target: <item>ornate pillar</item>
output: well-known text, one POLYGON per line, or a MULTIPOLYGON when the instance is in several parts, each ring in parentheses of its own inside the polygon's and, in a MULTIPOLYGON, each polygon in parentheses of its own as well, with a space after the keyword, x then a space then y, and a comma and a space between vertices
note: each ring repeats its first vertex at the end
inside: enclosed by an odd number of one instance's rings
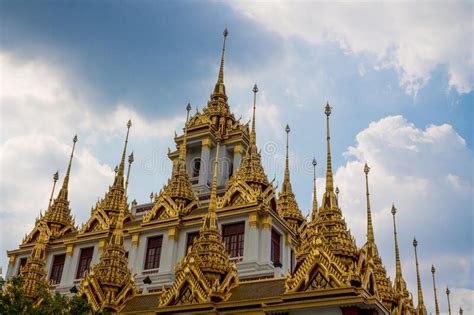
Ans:
POLYGON ((245 242, 244 251, 244 257, 245 261, 256 262, 258 258, 259 246, 259 242, 255 241, 259 239, 259 219, 257 213, 250 213, 248 217, 248 223, 246 226, 245 237, 244 244, 245 242))
POLYGON ((238 144, 234 146, 233 153, 233 174, 237 174, 236 173, 241 162, 243 150, 242 144, 238 144))
POLYGON ((201 186, 207 185, 210 166, 210 151, 212 146, 212 142, 211 139, 207 138, 202 140, 201 156, 201 160, 199 174, 198 185, 201 186))

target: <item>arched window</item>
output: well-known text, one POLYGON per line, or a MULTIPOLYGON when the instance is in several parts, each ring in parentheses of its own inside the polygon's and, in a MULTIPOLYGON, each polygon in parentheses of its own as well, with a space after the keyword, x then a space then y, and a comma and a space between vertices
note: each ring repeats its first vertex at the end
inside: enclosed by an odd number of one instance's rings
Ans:
POLYGON ((192 162, 192 177, 198 177, 200 172, 201 160, 200 158, 194 158, 192 162))

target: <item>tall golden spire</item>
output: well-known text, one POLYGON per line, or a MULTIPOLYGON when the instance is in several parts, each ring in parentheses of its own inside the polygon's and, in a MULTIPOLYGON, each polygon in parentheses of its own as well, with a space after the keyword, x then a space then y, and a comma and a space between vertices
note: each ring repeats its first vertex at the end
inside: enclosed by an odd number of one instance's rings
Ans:
POLYGON ((371 212, 370 199, 369 189, 368 180, 368 174, 370 170, 370 167, 365 162, 364 170, 366 182, 366 187, 367 217, 367 241, 370 243, 374 244, 375 242, 374 232, 373 228, 371 212))
POLYGON ((401 264, 400 259, 398 242, 396 225, 396 221, 395 217, 397 210, 393 204, 392 203, 392 207, 391 211, 393 218, 394 239, 395 245, 396 270, 395 282, 394 285, 397 290, 398 291, 403 290, 404 284, 404 282, 402 274, 401 264))
MULTIPOLYGON (((86 272, 84 278, 81 282, 81 286, 78 295, 85 296, 92 307, 94 311, 101 310, 118 311, 125 301, 136 293, 135 280, 128 266, 128 258, 123 243, 123 228, 125 217, 125 212, 127 205, 127 196, 128 180, 130 175, 131 165, 134 160, 132 153, 127 160, 129 164, 127 174, 127 178, 117 216, 115 221, 110 227, 112 231, 104 251, 101 253, 99 263, 93 267, 91 272, 86 272)), ((131 124, 127 124, 128 130, 131 124)), ((125 158, 122 158, 123 163, 125 158)))
POLYGON ((414 238, 413 243, 413 245, 415 253, 416 271, 417 275, 417 282, 418 302, 417 311, 418 315, 426 315, 427 311, 425 305, 424 305, 422 289, 421 280, 418 261, 417 250, 418 243, 416 239, 417 238, 414 238))
MULTIPOLYGON (((71 170, 72 162, 74 154, 76 142, 78 141, 77 134, 73 139, 73 144, 67 169, 62 186, 57 197, 52 203, 50 198, 50 203, 44 217, 44 220, 47 226, 51 238, 59 238, 67 232, 75 229, 73 220, 69 206, 68 193, 68 186, 71 170)), ((58 178, 58 172, 56 172, 53 177, 54 181, 51 197, 52 197, 54 192, 55 184, 58 178)))
POLYGON ((447 300, 448 302, 448 314, 451 315, 451 311, 450 298, 450 291, 448 286, 446 289, 447 300))
POLYGON ((52 201, 55 189, 56 183, 57 182, 59 178, 59 175, 58 170, 53 176, 53 185, 49 201, 48 208, 51 206, 52 201))
POLYGON ((127 131, 124 145, 122 153, 121 161, 119 165, 118 169, 114 183, 114 185, 118 185, 122 187, 123 187, 124 177, 125 163, 127 144, 128 146, 128 141, 130 128, 132 124, 130 119, 127 124, 127 131))
POLYGON ((218 76, 218 78, 215 86, 214 93, 218 94, 222 94, 225 95, 224 76, 224 57, 225 53, 226 41, 228 35, 228 31, 226 27, 223 33, 224 38, 223 42, 223 46, 221 56, 221 61, 218 76))
POLYGON ((297 204, 295 196, 293 192, 290 180, 289 161, 289 136, 290 128, 287 124, 285 128, 286 136, 286 148, 285 165, 284 178, 281 191, 278 198, 277 205, 277 210, 280 216, 287 222, 294 232, 297 232, 299 228, 304 221, 305 220, 297 204))
POLYGON ((328 102, 325 107, 326 121, 327 145, 327 161, 326 184, 326 190, 324 196, 323 194, 323 199, 322 206, 326 208, 332 208, 337 207, 336 197, 334 191, 334 183, 332 169, 331 153, 330 144, 330 120, 329 118, 331 114, 332 108, 328 102))
POLYGON ((47 273, 45 268, 46 266, 46 245, 48 238, 46 227, 43 223, 40 223, 39 227, 39 235, 31 253, 27 260, 26 265, 20 269, 20 273, 23 279, 23 290, 25 294, 29 299, 36 300, 41 287, 48 288, 48 284, 46 278, 47 273))
POLYGON ((317 162, 315 158, 314 157, 312 161, 313 169, 313 195, 312 210, 311 221, 317 220, 316 219, 318 211, 317 191, 317 182, 316 178, 317 174, 316 170, 317 162))
POLYGON ((257 152, 256 143, 256 97, 258 90, 257 84, 255 83, 252 90, 254 95, 253 107, 252 122, 252 127, 250 137, 250 148, 253 152, 251 153, 255 154, 257 152))
POLYGON ((216 153, 213 170, 213 175, 211 187, 210 202, 209 201, 208 216, 206 220, 202 223, 209 228, 213 229, 217 229, 217 218, 216 214, 217 204, 217 182, 218 170, 219 148, 220 144, 218 140, 216 147, 216 153))
POLYGON ((436 270, 433 264, 431 268, 431 269, 433 285, 434 292, 435 310, 436 315, 439 315, 440 313, 438 301, 437 295, 437 291, 435 281, 435 274, 436 270))

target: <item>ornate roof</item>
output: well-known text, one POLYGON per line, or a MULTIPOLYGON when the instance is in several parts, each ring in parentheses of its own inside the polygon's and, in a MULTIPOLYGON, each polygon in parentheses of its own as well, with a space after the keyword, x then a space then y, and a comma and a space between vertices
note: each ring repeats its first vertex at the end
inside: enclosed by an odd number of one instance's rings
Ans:
POLYGON ((391 212, 393 217, 394 237, 395 248, 396 266, 396 273, 392 289, 397 303, 395 311, 396 311, 396 314, 406 314, 408 313, 413 314, 414 310, 412 298, 410 292, 408 291, 406 283, 403 277, 402 272, 400 258, 397 235, 396 223, 395 216, 397 210, 393 204, 392 206, 391 212))
POLYGON ((187 110, 188 115, 186 120, 184 138, 182 144, 180 145, 179 156, 175 165, 174 165, 171 177, 155 199, 154 206, 143 218, 143 223, 148 223, 153 221, 175 217, 183 216, 188 214, 195 209, 199 207, 199 201, 193 190, 186 168, 187 125, 188 125, 189 112, 192 106, 188 103, 187 110))
POLYGON ((203 223, 198 236, 194 241, 193 246, 180 263, 176 266, 175 273, 175 280, 171 288, 162 290, 159 306, 199 303, 226 300, 229 298, 231 289, 238 285, 239 281, 235 264, 231 262, 225 247, 220 230, 218 226, 216 213, 217 203, 217 179, 219 147, 219 142, 217 143, 216 156, 214 163, 214 171, 208 212, 203 219, 203 223))
MULTIPOLYGON (((132 216, 126 202, 127 197, 125 193, 126 188, 125 177, 125 160, 131 121, 129 120, 127 124, 127 130, 125 142, 121 158, 121 161, 115 175, 114 181, 112 186, 110 186, 108 191, 102 199, 97 202, 95 206, 91 211, 91 216, 85 224, 79 229, 79 234, 83 234, 88 232, 104 230, 108 230, 117 218, 121 208, 125 204, 124 212, 126 221, 131 219, 132 216)), ((129 158, 133 163, 133 154, 129 158)))
POLYGON ((272 183, 269 182, 262 165, 261 160, 261 156, 257 149, 256 140, 256 131, 255 127, 256 121, 256 95, 258 91, 256 83, 253 88, 254 98, 252 122, 252 129, 250 133, 250 143, 245 155, 242 160, 236 173, 228 180, 225 194, 220 201, 220 206, 239 205, 257 202, 261 203, 268 208, 275 209, 275 194, 272 183))
MULTIPOLYGON (((92 306, 94 310, 101 310, 118 311, 126 301, 128 299, 138 292, 135 286, 135 280, 128 266, 128 258, 123 243, 123 224, 125 219, 126 199, 127 186, 125 186, 118 215, 114 218, 109 226, 111 234, 97 265, 93 266, 91 270, 87 271, 81 283, 80 289, 77 295, 85 296, 92 306)), ((129 161, 129 171, 133 159, 132 157, 129 161)))
POLYGON ((370 170, 369 166, 365 164, 364 169, 366 184, 367 214, 367 241, 361 249, 359 253, 359 270, 361 271, 362 285, 370 291, 376 291, 371 293, 378 295, 388 309, 392 309, 395 302, 392 290, 392 285, 387 275, 385 268, 379 255, 375 239, 372 220, 369 189, 368 182, 368 174, 370 170), (375 289, 372 288, 372 281, 375 281, 375 289))
POLYGON ((44 222, 42 222, 38 225, 39 235, 31 253, 27 260, 26 265, 20 269, 20 274, 23 279, 23 288, 25 296, 33 300, 37 299, 40 287, 49 288, 49 284, 46 278, 47 274, 45 269, 46 265, 46 247, 48 239, 47 228, 44 222))
POLYGON ((286 152, 285 167, 284 180, 282 185, 282 189, 278 196, 277 207, 278 214, 283 218, 294 232, 298 233, 301 226, 305 219, 301 213, 299 208, 294 194, 292 188, 290 180, 289 161, 289 136, 290 128, 287 124, 285 130, 287 135, 286 146, 286 152))
MULTIPOLYGON (((326 190, 323 196, 322 202, 316 219, 308 224, 309 231, 307 231, 308 237, 314 237, 317 235, 325 240, 333 254, 340 259, 348 271, 357 260, 357 248, 355 242, 348 229, 335 195, 332 169, 330 145, 329 118, 331 112, 331 108, 328 103, 325 108, 327 127, 327 160, 326 183, 326 190)), ((305 244, 303 242, 303 249, 299 252, 305 252, 304 248, 305 244)))
POLYGON ((48 208, 44 215, 37 220, 35 226, 28 236, 23 240, 23 244, 34 242, 35 238, 39 235, 39 225, 45 222, 45 226, 50 239, 57 239, 71 231, 76 231, 75 223, 70 211, 68 196, 68 187, 70 175, 73 156, 76 142, 78 141, 77 136, 74 136, 73 141, 73 145, 66 173, 63 182, 63 184, 57 197, 52 203, 52 199, 55 186, 58 179, 58 172, 55 173, 53 177, 54 181, 48 208))

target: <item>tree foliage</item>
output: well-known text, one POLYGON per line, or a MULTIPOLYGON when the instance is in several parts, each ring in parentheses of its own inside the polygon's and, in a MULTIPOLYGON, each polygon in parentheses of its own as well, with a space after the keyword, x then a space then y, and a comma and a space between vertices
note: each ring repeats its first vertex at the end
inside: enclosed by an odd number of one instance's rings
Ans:
POLYGON ((94 312, 90 304, 84 299, 78 296, 68 297, 56 292, 52 293, 47 287, 40 287, 38 291, 38 299, 34 302, 27 298, 24 293, 22 287, 23 280, 19 275, 6 281, 0 279, 0 314, 10 315, 18 314, 47 315, 55 314, 53 315, 74 314, 76 315, 105 314, 101 312, 94 312))

